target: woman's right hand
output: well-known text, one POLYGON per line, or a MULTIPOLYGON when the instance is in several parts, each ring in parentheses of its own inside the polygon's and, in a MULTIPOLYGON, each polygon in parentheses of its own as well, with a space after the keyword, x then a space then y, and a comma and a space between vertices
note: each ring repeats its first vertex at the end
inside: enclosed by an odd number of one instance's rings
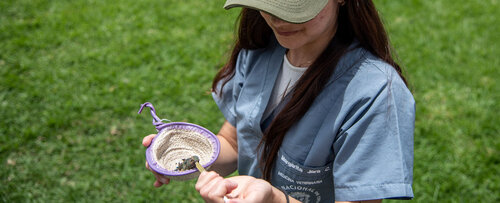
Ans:
MULTIPOLYGON (((163 176, 155 172, 151 169, 146 160, 146 168, 152 172, 156 178, 156 182, 155 180, 154 185, 156 187, 162 187, 160 186, 165 185, 169 184, 170 180, 170 179, 163 176)), ((145 137, 144 137, 142 142, 143 146, 148 147, 151 143, 151 142, 156 135, 157 134, 151 134, 145 137)))

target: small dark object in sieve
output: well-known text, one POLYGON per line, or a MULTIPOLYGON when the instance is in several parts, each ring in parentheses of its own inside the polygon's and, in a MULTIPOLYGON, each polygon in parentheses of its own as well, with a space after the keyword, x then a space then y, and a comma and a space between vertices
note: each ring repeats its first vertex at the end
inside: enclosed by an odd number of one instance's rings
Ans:
POLYGON ((193 156, 185 159, 182 159, 182 162, 177 163, 177 169, 176 167, 175 171, 184 171, 188 170, 193 169, 196 167, 196 162, 199 162, 199 157, 197 156, 193 156))

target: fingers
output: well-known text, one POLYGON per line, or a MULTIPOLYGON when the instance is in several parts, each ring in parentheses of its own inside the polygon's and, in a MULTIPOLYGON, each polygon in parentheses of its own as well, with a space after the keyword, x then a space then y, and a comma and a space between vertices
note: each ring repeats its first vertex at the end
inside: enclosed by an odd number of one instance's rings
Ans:
POLYGON ((155 175, 156 180, 155 182, 155 186, 157 185, 156 182, 161 183, 158 187, 162 186, 160 185, 165 185, 169 184, 170 180, 169 178, 165 178, 165 177, 156 173, 154 173, 155 175))
POLYGON ((241 199, 240 199, 229 199, 224 202, 225 203, 240 203, 245 201, 241 199))
POLYGON ((213 180, 221 176, 218 175, 218 174, 212 171, 208 172, 205 171, 201 173, 198 179, 196 184, 195 185, 195 189, 199 192, 205 187, 213 180))
POLYGON ((147 162, 145 164, 147 169, 151 171, 154 175, 156 179, 155 183, 154 181, 154 186, 157 187, 162 187, 160 186, 165 185, 169 184, 170 180, 170 179, 165 177, 165 176, 162 175, 157 173, 150 168, 147 162))
POLYGON ((156 135, 157 134, 151 134, 147 136, 143 138, 143 139, 142 143, 144 147, 148 147, 151 143, 151 142, 156 135))
POLYGON ((223 197, 230 192, 236 188, 237 188, 237 183, 229 180, 225 179, 218 174, 212 171, 208 172, 202 172, 199 177, 195 187, 202 197, 206 202, 220 203, 224 202, 223 197))
POLYGON ((239 186, 238 185, 237 183, 230 180, 225 179, 225 184, 227 192, 225 193, 230 193, 235 189, 239 186))
POLYGON ((155 180, 154 185, 154 187, 160 187, 164 184, 160 182, 161 181, 155 180))
MULTIPOLYGON (((155 172, 151 169, 146 161, 145 165, 147 169, 151 171, 154 175, 156 179, 153 185, 156 187, 160 187, 163 185, 169 184, 170 180, 171 179, 166 178, 166 177, 155 172)), ((148 147, 151 143, 156 134, 151 134, 145 137, 144 136, 142 143, 144 147, 148 147)))

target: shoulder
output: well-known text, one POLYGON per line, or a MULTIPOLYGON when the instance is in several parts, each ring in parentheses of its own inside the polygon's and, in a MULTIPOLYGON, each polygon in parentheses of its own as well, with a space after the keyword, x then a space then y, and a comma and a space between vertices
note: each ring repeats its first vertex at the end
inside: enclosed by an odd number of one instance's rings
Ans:
POLYGON ((375 56, 365 49, 361 48, 357 48, 347 53, 339 62, 336 73, 337 73, 335 80, 341 80, 347 83, 347 88, 353 88, 358 93, 375 93, 382 89, 395 87, 399 90, 409 91, 405 83, 394 67, 381 59, 375 56))
POLYGON ((384 61, 368 52, 363 59, 359 67, 359 75, 356 77, 357 81, 368 86, 373 86, 379 89, 386 89, 388 93, 392 94, 396 93, 400 96, 403 96, 410 100, 413 100, 413 97, 407 85, 402 78, 402 77, 393 66, 384 61))
POLYGON ((410 91, 394 67, 375 56, 368 51, 362 48, 356 48, 347 53, 339 62, 329 84, 325 88, 325 98, 328 98, 331 103, 339 105, 346 109, 362 109, 371 105, 375 101, 386 101, 383 105, 390 103, 398 105, 403 105, 407 108, 414 106, 414 98, 410 91))

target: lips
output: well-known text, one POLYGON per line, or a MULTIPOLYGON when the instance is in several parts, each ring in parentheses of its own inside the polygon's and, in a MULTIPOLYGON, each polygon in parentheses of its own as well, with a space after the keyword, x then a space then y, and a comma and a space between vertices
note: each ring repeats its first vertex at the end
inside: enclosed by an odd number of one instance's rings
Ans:
POLYGON ((279 27, 271 26, 275 32, 277 34, 281 36, 291 36, 300 32, 300 29, 290 27, 286 27, 280 26, 279 27))
POLYGON ((299 32, 300 31, 288 31, 280 30, 276 30, 276 32, 278 35, 285 36, 291 36, 299 32))

